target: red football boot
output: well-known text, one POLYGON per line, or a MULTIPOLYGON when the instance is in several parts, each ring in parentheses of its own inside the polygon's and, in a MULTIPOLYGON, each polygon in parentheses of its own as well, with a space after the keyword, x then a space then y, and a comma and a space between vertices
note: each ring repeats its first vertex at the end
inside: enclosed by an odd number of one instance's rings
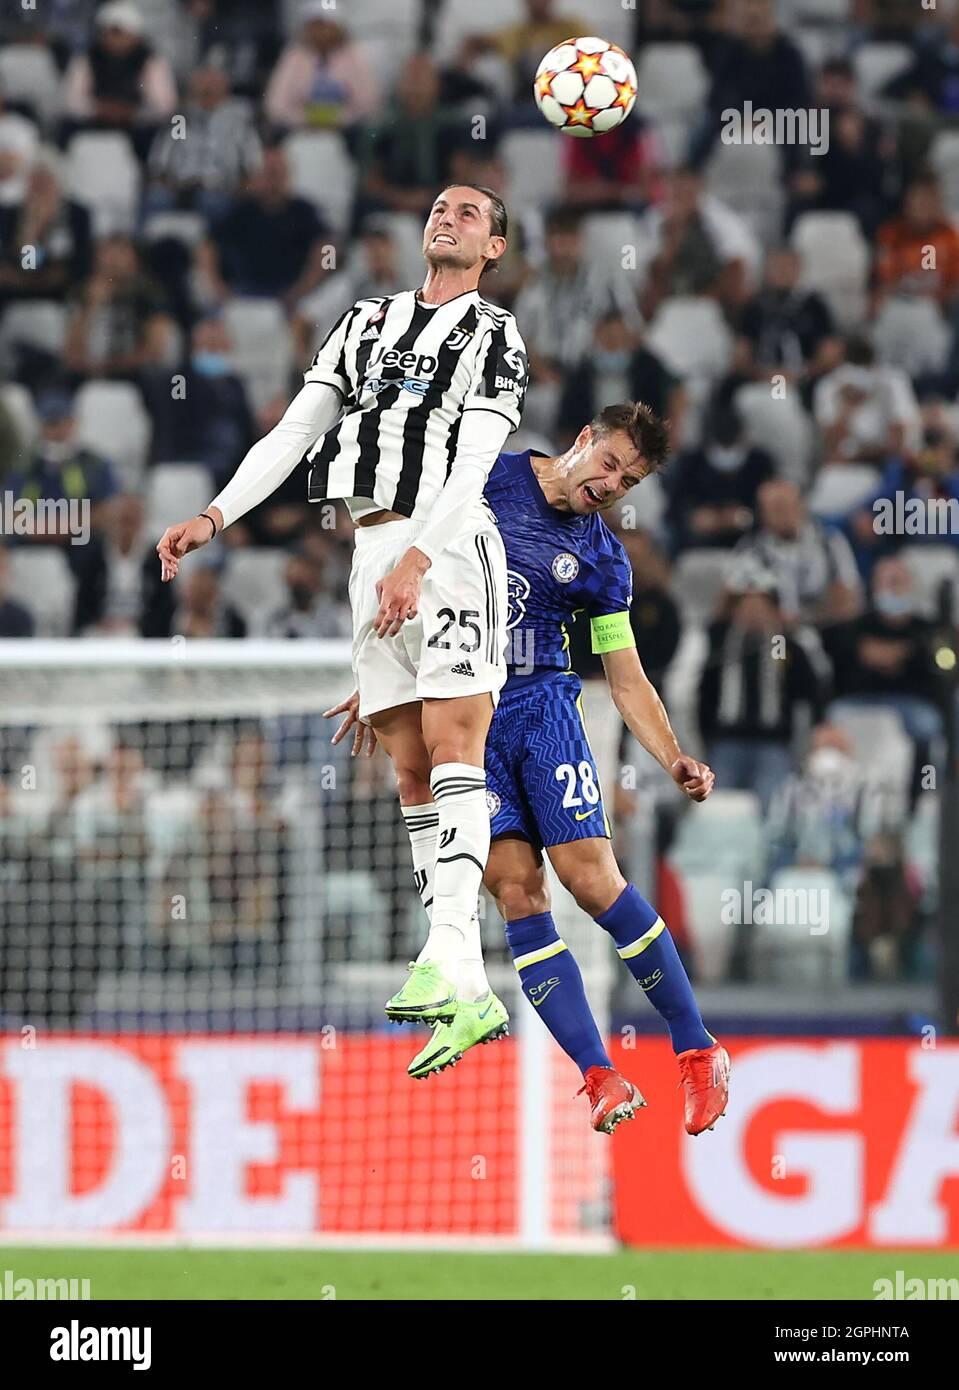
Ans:
POLYGON ((685 1129, 692 1136, 714 1127, 715 1122, 725 1111, 728 1100, 728 1084, 730 1069, 730 1059, 725 1049, 718 1042, 707 1048, 688 1050, 677 1056, 685 1094, 685 1129))
POLYGON ((588 1069, 584 1077, 584 1085, 577 1094, 587 1093, 591 1109, 591 1121, 593 1129, 611 1135, 621 1121, 633 1118, 636 1110, 648 1104, 637 1088, 614 1069, 596 1065, 588 1069))

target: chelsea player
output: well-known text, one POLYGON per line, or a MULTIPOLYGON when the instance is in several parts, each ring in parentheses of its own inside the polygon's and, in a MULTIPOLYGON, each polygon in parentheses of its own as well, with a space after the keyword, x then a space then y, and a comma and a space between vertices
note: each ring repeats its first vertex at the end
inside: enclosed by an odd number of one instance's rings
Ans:
MULTIPOLYGON (((670 933, 657 912, 623 876, 613 855, 599 780, 582 718, 579 679, 569 667, 567 623, 583 610, 591 622, 593 650, 601 655, 614 702, 628 728, 691 800, 701 802, 713 790, 711 768, 681 751, 658 694, 643 671, 630 624, 632 573, 624 548, 599 515, 664 463, 668 450, 668 428, 643 404, 628 402, 605 407, 580 433, 569 450, 555 458, 532 451, 500 454, 485 487, 505 544, 510 595, 508 677, 490 727, 485 756, 492 843, 484 879, 506 923, 506 936, 523 989, 552 1035, 582 1071, 594 1128, 608 1133, 645 1103, 637 1088, 614 1069, 590 1010, 578 965, 555 928, 542 856, 544 848, 560 880, 576 901, 614 941, 618 954, 667 1025, 685 1089, 685 1125, 691 1135, 712 1127, 727 1105, 729 1055, 706 1029, 670 933)), ((481 1002, 461 1003, 451 1022, 438 1024, 430 1040, 410 1065, 410 1075, 422 1077, 456 1062, 474 1043, 485 1041, 481 1002)), ((340 739, 353 722, 350 717, 336 734, 340 739)), ((362 746, 362 730, 357 730, 354 752, 362 746)))

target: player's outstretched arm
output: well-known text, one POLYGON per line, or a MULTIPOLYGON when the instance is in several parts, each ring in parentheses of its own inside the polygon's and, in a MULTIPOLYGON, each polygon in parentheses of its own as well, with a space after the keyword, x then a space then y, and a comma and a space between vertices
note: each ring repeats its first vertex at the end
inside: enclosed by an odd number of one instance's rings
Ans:
POLYGON ((640 743, 661 765, 690 799, 700 802, 706 799, 713 787, 715 777, 709 766, 682 752, 670 723, 665 707, 657 691, 647 677, 635 647, 629 647, 603 653, 603 663, 613 700, 625 723, 640 743))
POLYGON ((206 510, 211 520, 201 516, 167 528, 157 545, 163 582, 168 582, 176 577, 182 556, 207 543, 224 528, 269 497, 285 480, 320 436, 334 424, 342 407, 342 395, 338 389, 325 383, 312 382, 304 385, 275 427, 249 450, 232 478, 206 510))

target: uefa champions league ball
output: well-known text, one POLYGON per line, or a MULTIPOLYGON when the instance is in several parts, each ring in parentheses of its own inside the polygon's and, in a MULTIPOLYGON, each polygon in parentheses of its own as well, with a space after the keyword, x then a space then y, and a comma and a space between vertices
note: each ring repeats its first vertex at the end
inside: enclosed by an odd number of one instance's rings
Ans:
POLYGON ((567 40, 551 49, 541 61, 534 82, 534 94, 539 110, 552 125, 567 134, 582 137, 594 136, 614 130, 630 114, 636 98, 637 80, 634 64, 621 48, 598 37, 581 37, 567 40))

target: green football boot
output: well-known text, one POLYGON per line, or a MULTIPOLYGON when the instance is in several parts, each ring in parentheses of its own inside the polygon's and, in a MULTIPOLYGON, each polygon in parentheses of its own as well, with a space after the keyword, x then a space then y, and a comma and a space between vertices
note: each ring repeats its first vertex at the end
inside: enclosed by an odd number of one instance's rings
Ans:
POLYGON ((457 1063, 467 1050, 479 1043, 485 1044, 508 1035, 508 1013, 501 1001, 490 990, 484 998, 476 1002, 460 1001, 454 1018, 451 1023, 438 1023, 429 1041, 408 1066, 408 1074, 415 1079, 422 1079, 457 1063))
POLYGON ((429 1024, 451 1022, 458 1010, 455 988, 435 963, 427 961, 422 963, 409 963, 409 976, 405 984, 386 1004, 385 1011, 388 1018, 397 1023, 409 1023, 423 1022, 429 1024))

